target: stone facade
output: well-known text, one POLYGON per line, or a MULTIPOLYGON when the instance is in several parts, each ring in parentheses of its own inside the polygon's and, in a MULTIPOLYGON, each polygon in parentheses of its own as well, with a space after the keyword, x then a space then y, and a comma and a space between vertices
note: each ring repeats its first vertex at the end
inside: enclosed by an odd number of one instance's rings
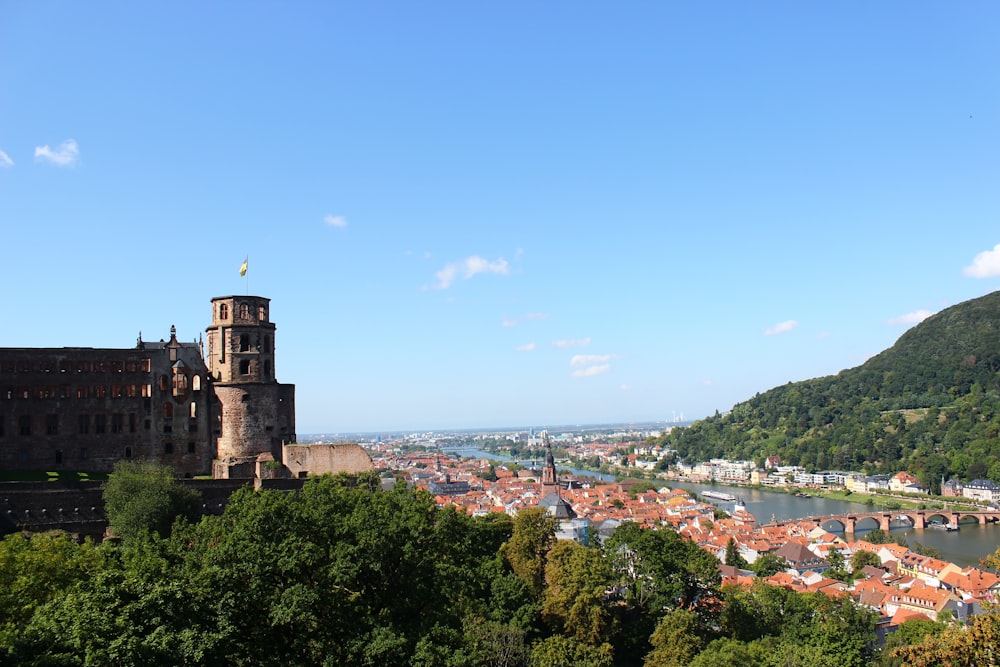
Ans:
POLYGON ((282 457, 285 466, 293 477, 304 477, 308 475, 335 474, 342 472, 352 474, 373 470, 374 466, 368 453, 359 445, 351 443, 336 444, 290 445, 284 445, 282 457))
POLYGON ((134 348, 0 348, 0 466, 7 470, 110 471, 117 460, 138 458, 168 465, 185 477, 212 473, 221 478, 253 478, 255 457, 265 452, 280 458, 282 445, 295 440, 294 385, 278 383, 274 375, 274 325, 269 319, 269 299, 253 296, 230 296, 212 298, 212 324, 207 328, 208 344, 207 362, 201 343, 180 343, 172 326, 169 340, 152 343, 139 339, 134 348))
POLYGON ((269 453, 276 458, 280 457, 282 444, 295 441, 294 400, 294 385, 278 384, 275 378, 275 326, 269 319, 269 299, 255 296, 225 296, 212 298, 212 324, 206 329, 208 370, 213 382, 217 418, 215 428, 217 451, 213 471, 214 476, 220 478, 251 476, 258 454, 269 453))

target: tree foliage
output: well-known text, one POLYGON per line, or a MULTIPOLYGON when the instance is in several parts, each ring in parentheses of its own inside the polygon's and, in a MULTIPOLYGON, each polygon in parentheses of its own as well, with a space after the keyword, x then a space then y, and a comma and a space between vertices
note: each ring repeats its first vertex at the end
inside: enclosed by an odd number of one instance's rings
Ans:
POLYGON ((607 591, 611 580, 611 572, 601 552, 570 541, 560 541, 549 552, 546 566, 542 616, 556 631, 586 644, 599 645, 607 638, 612 620, 608 605, 607 591))
POLYGON ((145 461, 125 460, 117 463, 104 486, 103 493, 105 509, 112 532, 117 536, 127 540, 134 539, 148 531, 160 536, 168 535, 174 521, 180 517, 192 522, 199 517, 201 505, 200 494, 177 481, 171 468, 145 461))
POLYGON ((600 549, 553 539, 553 522, 545 512, 523 511, 513 521, 507 516, 472 517, 437 505, 429 494, 400 485, 386 492, 368 478, 311 478, 298 493, 244 489, 234 494, 223 516, 206 516, 196 523, 177 522, 163 534, 139 529, 126 540, 78 544, 64 535, 10 536, 0 546, 0 665, 213 665, 240 667, 328 665, 490 667, 721 664, 761 665, 861 665, 870 655, 872 614, 845 601, 800 594, 760 584, 749 590, 719 591, 718 563, 713 556, 669 529, 647 530, 626 522, 600 549))
POLYGON ((512 535, 509 541, 502 546, 502 553, 517 575, 524 581, 535 596, 540 597, 543 589, 546 558, 555 541, 555 520, 546 510, 539 508, 529 508, 520 511, 515 518, 512 535))

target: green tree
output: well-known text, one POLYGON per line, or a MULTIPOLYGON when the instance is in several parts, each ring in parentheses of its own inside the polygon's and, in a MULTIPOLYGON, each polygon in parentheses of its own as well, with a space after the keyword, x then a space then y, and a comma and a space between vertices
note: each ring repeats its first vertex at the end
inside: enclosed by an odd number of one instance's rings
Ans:
POLYGON ((784 558, 773 553, 767 553, 758 557, 750 566, 758 578, 766 578, 771 576, 786 569, 788 565, 784 558))
POLYGON ((529 589, 536 598, 541 596, 543 589, 546 557, 555 542, 555 520, 546 510, 539 508, 527 508, 519 511, 515 518, 511 537, 503 546, 501 552, 516 574, 527 584, 529 589))
POLYGON ((726 545, 725 560, 724 558, 725 565, 744 569, 748 567, 748 563, 747 562, 740 553, 734 538, 730 537, 726 545))
POLYGON ((899 658, 894 656, 896 649, 923 643, 929 637, 941 635, 948 629, 947 624, 925 619, 911 619, 899 625, 895 632, 888 636, 882 650, 878 665, 882 667, 905 667, 905 663, 899 658))
POLYGON ((105 510, 112 532, 124 540, 134 539, 147 532, 162 536, 168 535, 174 522, 179 517, 193 522, 199 516, 201 504, 198 492, 183 485, 175 479, 172 469, 150 462, 128 460, 117 463, 104 486, 103 495, 105 510))
POLYGON ((850 561, 851 568, 855 574, 860 573, 866 566, 881 567, 882 563, 878 555, 873 552, 859 549, 852 554, 850 561))
POLYGON ((713 606, 696 604, 700 600, 713 598, 717 593, 720 577, 717 558, 671 529, 644 529, 633 523, 623 523, 603 545, 615 581, 616 601, 612 611, 617 615, 620 629, 613 639, 617 659, 624 663, 639 663, 651 649, 649 640, 661 616, 674 609, 689 609, 700 614, 713 614, 713 606))
POLYGON ((614 651, 610 644, 604 644, 595 647, 561 635, 556 635, 539 641, 532 645, 530 660, 531 667, 611 667, 614 663, 614 651))
POLYGON ((12 652, 23 630, 40 607, 69 593, 82 583, 95 576, 104 566, 104 553, 88 541, 80 546, 62 531, 30 535, 16 533, 5 537, 0 544, 0 656, 5 651, 12 652))
POLYGON ((829 549, 827 559, 830 564, 831 568, 828 573, 832 578, 844 581, 850 578, 850 573, 845 570, 846 559, 839 548, 833 547, 829 549))
POLYGON ((713 641, 689 663, 690 667, 746 667, 758 664, 746 643, 724 637, 713 641))
POLYGON ((497 667, 522 667, 528 664, 530 653, 525 641, 525 633, 520 629, 511 625, 476 617, 468 617, 464 624, 465 641, 469 648, 470 666, 497 667))
POLYGON ((704 626, 700 617, 690 610, 678 609, 670 612, 661 619, 650 639, 653 650, 646 655, 643 667, 686 667, 705 646, 709 632, 704 626))
POLYGON ((601 552, 570 541, 560 541, 549 551, 545 572, 546 584, 543 597, 542 618, 558 632, 590 645, 599 645, 606 639, 612 619, 607 607, 605 594, 611 579, 610 571, 601 552))

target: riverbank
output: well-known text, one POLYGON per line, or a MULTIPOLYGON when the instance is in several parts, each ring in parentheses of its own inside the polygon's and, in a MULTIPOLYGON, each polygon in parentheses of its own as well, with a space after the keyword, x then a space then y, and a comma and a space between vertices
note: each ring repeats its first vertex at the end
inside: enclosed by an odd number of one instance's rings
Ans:
MULTIPOLYGON (((934 496, 896 495, 885 493, 866 494, 852 492, 846 489, 824 489, 794 486, 778 487, 744 484, 730 484, 717 481, 696 479, 627 467, 604 465, 597 469, 588 466, 584 460, 570 459, 571 468, 556 464, 560 470, 567 470, 578 477, 591 476, 602 481, 621 481, 625 479, 645 480, 660 486, 670 486, 671 482, 701 484, 738 489, 748 489, 769 493, 821 498, 845 502, 875 510, 893 511, 902 509, 923 511, 946 510, 979 510, 984 508, 972 502, 962 502, 948 497, 934 496)), ((518 463, 514 459, 499 452, 469 448, 455 448, 487 455, 486 458, 494 458, 499 461, 518 463)))

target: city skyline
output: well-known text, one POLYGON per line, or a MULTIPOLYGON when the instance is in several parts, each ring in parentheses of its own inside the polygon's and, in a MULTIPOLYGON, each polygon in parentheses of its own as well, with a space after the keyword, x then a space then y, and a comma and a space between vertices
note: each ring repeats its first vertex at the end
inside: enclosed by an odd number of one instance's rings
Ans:
POLYGON ((271 298, 277 380, 295 385, 298 433, 417 431, 699 419, 786 382, 828 375, 859 365, 934 311, 1000 289, 1000 236, 996 228, 1000 94, 993 83, 1000 50, 992 29, 1000 12, 993 4, 811 7, 794 3, 720 8, 650 3, 617 8, 598 3, 473 5, 223 3, 125 7, 101 1, 77 7, 7 3, 0 10, 0 215, 7 252, 0 266, 1 347, 130 347, 138 337, 197 340, 211 322, 211 298, 245 293, 271 298))

